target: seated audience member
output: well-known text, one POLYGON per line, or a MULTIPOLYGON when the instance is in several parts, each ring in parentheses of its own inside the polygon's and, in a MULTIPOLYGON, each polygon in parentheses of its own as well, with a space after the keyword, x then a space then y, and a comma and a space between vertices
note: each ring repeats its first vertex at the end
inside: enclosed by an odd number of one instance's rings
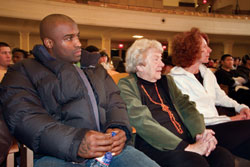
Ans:
POLYGON ((235 70, 231 70, 233 69, 233 57, 229 54, 224 54, 221 58, 221 66, 215 73, 215 75, 217 79, 218 84, 220 84, 227 85, 229 89, 228 95, 232 98, 236 100, 237 102, 246 104, 246 105, 250 106, 250 99, 249 101, 250 95, 250 91, 248 87, 243 86, 244 83, 246 83, 246 81, 243 77, 239 76, 235 70))
POLYGON ((107 71, 110 75, 116 74, 119 73, 114 70, 114 66, 110 63, 108 55, 105 51, 101 51, 100 53, 100 57, 98 63, 102 65, 107 71))
POLYGON ((162 60, 164 64, 163 70, 162 71, 162 75, 165 75, 169 73, 174 66, 172 62, 172 58, 173 57, 169 56, 168 57, 162 60))
MULTIPOLYGON (((100 56, 98 63, 101 64, 102 64, 102 63, 106 65, 109 61, 109 59, 108 55, 105 51, 101 51, 100 54, 101 58, 100 56)), ((109 68, 109 67, 108 66, 108 68, 109 68)))
POLYGON ((3 118, 2 111, 0 111, 0 166, 4 166, 3 164, 5 159, 12 144, 12 137, 9 132, 9 131, 5 123, 3 118))
POLYGON ((233 69, 237 69, 238 67, 239 65, 240 67, 241 62, 241 58, 239 57, 234 57, 233 60, 234 60, 233 69))
POLYGON ((85 50, 91 53, 99 53, 99 49, 95 46, 94 45, 90 45, 86 47, 85 50))
POLYGON ((213 68, 214 64, 214 60, 210 58, 209 59, 208 63, 206 63, 204 64, 208 67, 206 68, 213 68))
POLYGON ((223 167, 234 166, 234 161, 230 152, 221 147, 216 147, 217 141, 214 136, 214 132, 205 128, 203 116, 196 109, 194 103, 189 101, 187 96, 182 94, 173 81, 172 76, 161 76, 161 72, 164 65, 162 61, 162 46, 158 41, 145 39, 141 39, 134 42, 132 46, 128 50, 126 54, 126 70, 130 75, 120 80, 118 84, 121 91, 121 95, 127 106, 131 125, 135 127, 136 131, 135 147, 143 152, 163 167, 194 167, 217 166, 223 167))
POLYGON ((111 59, 113 63, 115 70, 117 68, 120 62, 123 62, 123 59, 121 57, 117 56, 113 56, 111 59))
POLYGON ((53 14, 44 18, 40 24, 40 35, 43 45, 36 45, 32 51, 36 59, 27 59, 10 67, 2 82, 2 88, 0 94, 0 101, 1 107, 4 112, 5 119, 11 133, 22 143, 23 143, 33 150, 34 154, 34 167, 59 167, 63 166, 72 167, 91 166, 96 157, 102 156, 107 152, 112 152, 114 156, 109 167, 154 167, 158 165, 141 152, 125 143, 131 138, 131 129, 129 123, 125 104, 120 96, 120 92, 116 85, 106 71, 101 65, 80 68, 72 64, 81 60, 81 44, 79 38, 79 31, 77 25, 70 17, 59 14, 53 14), (114 137, 110 136, 113 131, 117 133, 114 137))
POLYGON ((238 66, 237 71, 236 71, 238 75, 244 78, 246 82, 244 85, 244 86, 248 86, 246 87, 250 88, 250 57, 249 55, 245 55, 244 57, 243 55, 242 61, 242 65, 238 66))
POLYGON ((250 126, 250 120, 245 120, 250 118, 250 109, 245 105, 239 104, 234 100, 228 97, 218 84, 215 75, 208 68, 203 65, 203 63, 207 63, 211 50, 208 44, 209 40, 206 34, 202 33, 196 28, 192 28, 191 31, 178 34, 173 41, 173 50, 172 54, 173 58, 173 62, 176 66, 172 69, 170 73, 179 89, 185 94, 189 96, 191 101, 195 101, 197 110, 204 115, 205 123, 207 127, 213 129, 219 145, 223 146, 231 150, 235 154, 246 159, 250 160, 250 131, 248 130, 250 126), (216 105, 227 107, 234 107, 239 114, 232 117, 224 116, 219 116, 215 106, 216 105), (245 121, 238 121, 243 120, 245 121))
POLYGON ((27 52, 23 50, 18 48, 14 48, 12 51, 12 59, 14 64, 18 62, 23 60, 24 59, 29 57, 27 56, 29 56, 27 52))
POLYGON ((220 60, 218 59, 214 59, 213 69, 214 67, 214 69, 218 69, 220 65, 220 60))
POLYGON ((2 79, 7 71, 8 66, 11 64, 11 56, 12 58, 10 46, 6 43, 4 42, 0 42, 0 83, 2 79))
POLYGON ((117 66, 116 69, 117 72, 124 73, 126 72, 125 67, 125 62, 124 61, 120 61, 117 66))

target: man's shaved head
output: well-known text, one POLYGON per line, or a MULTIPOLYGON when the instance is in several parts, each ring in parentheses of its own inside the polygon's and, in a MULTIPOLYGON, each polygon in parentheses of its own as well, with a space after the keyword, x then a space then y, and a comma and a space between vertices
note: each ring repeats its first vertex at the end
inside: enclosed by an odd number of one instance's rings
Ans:
POLYGON ((53 14, 46 17, 41 21, 40 26, 40 37, 42 41, 44 46, 47 50, 49 54, 53 57, 70 63, 77 62, 80 60, 81 52, 80 34, 77 24, 69 17, 61 14, 53 14))
POLYGON ((76 24, 71 18, 65 15, 61 14, 52 14, 47 16, 41 21, 40 26, 40 37, 43 42, 44 38, 51 38, 52 34, 53 34, 56 27, 58 25, 62 23, 72 23, 76 24))

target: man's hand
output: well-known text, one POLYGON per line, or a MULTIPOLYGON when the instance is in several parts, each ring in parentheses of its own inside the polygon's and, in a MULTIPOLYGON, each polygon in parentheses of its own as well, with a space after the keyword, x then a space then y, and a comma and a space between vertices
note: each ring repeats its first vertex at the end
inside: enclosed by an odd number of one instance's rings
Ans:
POLYGON ((112 137, 113 141, 112 148, 111 152, 112 152, 114 156, 119 155, 122 151, 125 145, 126 140, 127 140, 125 132, 123 130, 116 128, 112 129, 107 129, 106 133, 109 134, 113 133, 111 132, 116 132, 116 135, 112 137))
POLYGON ((113 140, 111 134, 111 133, 104 134, 104 133, 99 132, 91 130, 87 132, 82 140, 78 150, 78 156, 82 157, 83 158, 94 158, 103 156, 106 152, 111 151, 113 147, 112 148, 113 140))
POLYGON ((250 109, 246 108, 244 108, 240 110, 240 115, 244 115, 246 119, 250 119, 250 109))

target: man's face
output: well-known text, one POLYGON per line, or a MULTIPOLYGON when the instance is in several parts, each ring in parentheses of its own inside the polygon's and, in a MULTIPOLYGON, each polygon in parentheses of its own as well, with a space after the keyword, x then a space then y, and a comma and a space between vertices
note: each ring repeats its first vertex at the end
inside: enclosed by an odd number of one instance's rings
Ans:
POLYGON ((222 61, 221 62, 222 67, 226 69, 232 69, 233 67, 234 61, 232 57, 230 56, 228 57, 227 57, 222 61))
POLYGON ((240 64, 240 60, 239 59, 235 59, 234 61, 234 65, 238 66, 240 64))
POLYGON ((161 73, 163 66, 164 68, 164 63, 162 61, 162 55, 161 51, 158 50, 154 48, 151 48, 147 50, 145 54, 147 55, 145 62, 145 65, 139 65, 141 66, 141 70, 140 71, 142 79, 152 82, 155 82, 161 78, 161 73))
POLYGON ((101 56, 99 59, 99 63, 107 63, 107 57, 105 56, 101 56))
POLYGON ((51 37, 53 41, 53 44, 51 56, 52 56, 58 59, 62 60, 66 62, 72 63, 77 62, 80 60, 81 54, 81 44, 79 40, 79 31, 77 25, 74 23, 66 22, 58 24, 54 29, 54 32, 52 37, 51 37))
POLYGON ((199 61, 201 62, 199 63, 208 63, 209 61, 210 54, 212 50, 208 45, 205 39, 203 38, 202 37, 201 44, 201 57, 199 61))
POLYGON ((12 59, 11 55, 11 51, 10 47, 9 47, 4 46, 0 47, 0 67, 7 68, 11 63, 11 57, 12 59))
POLYGON ((250 69, 250 60, 247 60, 246 65, 247 68, 250 69))
POLYGON ((23 60, 24 58, 24 54, 21 52, 17 51, 13 53, 13 55, 12 59, 14 63, 16 63, 23 60))

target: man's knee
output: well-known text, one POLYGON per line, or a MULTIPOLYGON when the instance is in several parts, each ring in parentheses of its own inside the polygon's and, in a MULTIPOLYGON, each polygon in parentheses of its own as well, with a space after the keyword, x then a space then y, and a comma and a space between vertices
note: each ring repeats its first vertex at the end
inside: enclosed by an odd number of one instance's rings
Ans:
POLYGON ((141 167, 139 166, 148 167, 159 167, 159 165, 154 161, 147 156, 142 152, 138 150, 131 146, 126 146, 120 155, 113 157, 113 158, 110 165, 112 167, 112 166, 117 167, 115 166, 128 167, 126 166, 135 167, 141 167))

